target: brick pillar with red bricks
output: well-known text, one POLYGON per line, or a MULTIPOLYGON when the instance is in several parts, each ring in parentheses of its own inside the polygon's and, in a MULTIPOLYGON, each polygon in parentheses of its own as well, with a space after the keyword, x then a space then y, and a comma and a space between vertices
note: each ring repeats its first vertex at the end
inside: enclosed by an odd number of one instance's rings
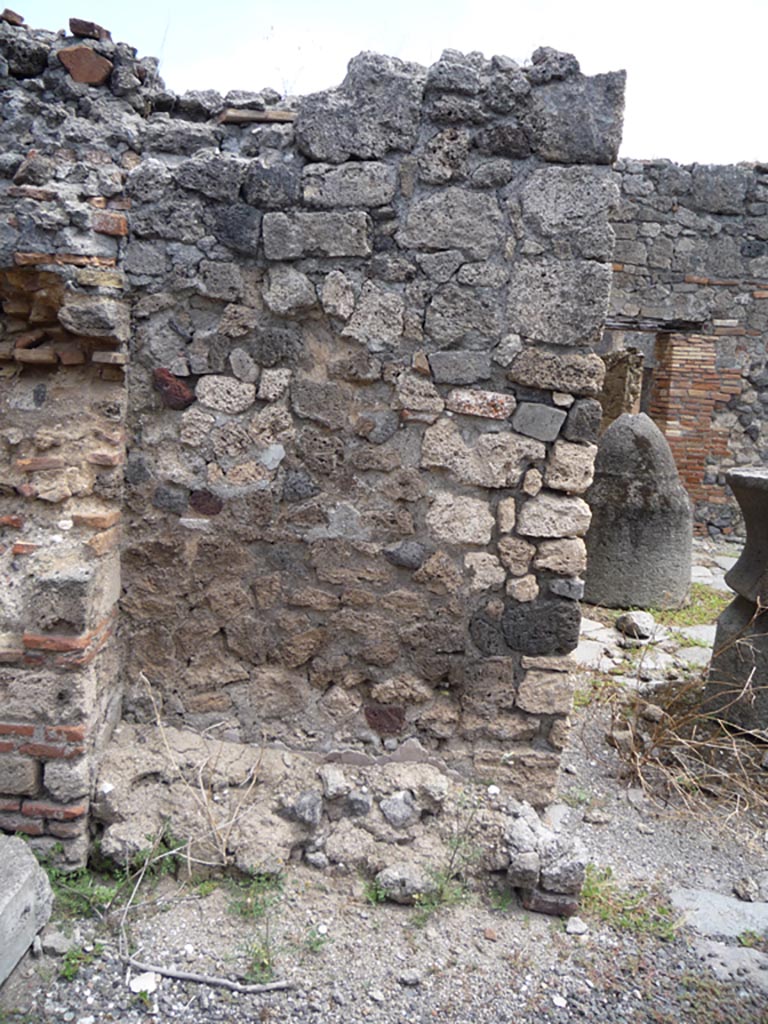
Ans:
POLYGON ((0 271, 0 295, 5 315, 0 387, 0 474, 0 687, 0 831, 25 834, 40 852, 54 856, 64 866, 77 867, 87 859, 89 799, 95 756, 110 734, 119 711, 119 663, 115 634, 120 582, 120 528, 125 447, 124 347, 128 339, 128 313, 114 290, 117 272, 88 266, 88 275, 54 257, 0 271))
MULTIPOLYGON (((729 455, 729 436, 726 430, 718 428, 714 413, 724 406, 732 396, 740 393, 742 386, 741 374, 736 370, 717 369, 716 361, 718 336, 694 334, 662 334, 657 338, 656 351, 657 364, 648 413, 662 431, 670 446, 682 481, 693 503, 705 501, 711 505, 727 501, 722 485, 706 483, 707 458, 715 456, 718 460, 729 455)), ((694 530, 699 531, 706 529, 704 523, 694 523, 694 530)))

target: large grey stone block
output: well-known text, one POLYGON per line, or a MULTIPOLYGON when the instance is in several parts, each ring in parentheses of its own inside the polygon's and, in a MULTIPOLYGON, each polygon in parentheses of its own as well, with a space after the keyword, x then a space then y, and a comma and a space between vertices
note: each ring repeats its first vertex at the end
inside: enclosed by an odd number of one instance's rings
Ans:
POLYGON ((0 883, 0 986, 4 982, 31 944, 35 936, 49 919, 53 902, 53 895, 48 878, 23 840, 15 837, 0 836, 0 863, 2 867, 2 879, 0 883))

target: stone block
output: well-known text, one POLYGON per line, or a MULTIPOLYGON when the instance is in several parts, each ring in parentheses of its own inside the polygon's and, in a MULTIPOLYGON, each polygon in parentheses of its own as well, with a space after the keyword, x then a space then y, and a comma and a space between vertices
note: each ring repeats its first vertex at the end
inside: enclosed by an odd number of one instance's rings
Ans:
POLYGON ((394 291, 387 290, 371 282, 366 282, 363 287, 355 309, 341 333, 343 337, 350 337, 364 345, 372 352, 380 352, 385 349, 394 347, 402 336, 404 321, 404 304, 402 296, 394 291))
POLYGON ((397 59, 372 53, 362 53, 349 62, 347 77, 339 88, 304 97, 295 126, 296 139, 300 150, 313 160, 339 164, 354 158, 363 160, 378 159, 391 150, 407 151, 414 145, 419 126, 425 70, 417 65, 405 63, 397 59))
POLYGON ((448 468, 463 483, 491 488, 516 487, 528 463, 544 456, 544 446, 536 440, 511 432, 481 434, 473 444, 465 441, 455 422, 450 419, 442 418, 425 432, 422 444, 421 466, 448 468))
POLYGON ((507 375, 508 379, 523 386, 554 390, 571 394, 592 396, 600 393, 605 375, 605 363, 595 354, 566 353, 557 353, 528 346, 515 356, 507 375))
POLYGON ((437 351, 428 354, 429 363, 434 380, 439 383, 458 384, 469 384, 488 379, 491 375, 491 362, 490 355, 486 352, 474 351, 437 351))
POLYGON ((480 499, 457 495, 447 492, 438 492, 433 500, 426 518, 427 526, 438 539, 447 543, 485 545, 490 542, 495 521, 487 502, 480 499))
POLYGON ((290 260, 313 256, 323 257, 370 256, 372 252, 372 225, 368 215, 360 211, 344 212, 316 212, 268 213, 264 215, 262 223, 265 255, 269 260, 290 260))
POLYGON ((527 573, 536 550, 535 546, 518 537, 511 536, 501 538, 498 543, 499 554, 503 564, 513 576, 523 576, 527 573))
POLYGON ((546 442, 553 441, 558 435, 560 428, 566 417, 566 413, 560 409, 540 403, 521 403, 518 407, 512 420, 512 424, 515 430, 524 435, 546 442))
POLYGON ((48 878, 25 842, 19 838, 0 835, 0 861, 3 865, 3 883, 0 887, 0 987, 4 982, 50 917, 53 901, 53 895, 48 878))
POLYGON ((449 347, 460 346, 469 350, 487 351, 497 343, 502 328, 501 301, 497 289, 475 288, 449 283, 435 294, 427 308, 424 329, 434 344, 449 347))
POLYGON ((41 564, 30 589, 28 628, 34 632, 43 631, 78 634, 85 632, 108 614, 120 596, 120 575, 119 560, 116 554, 96 565, 79 563, 67 558, 50 559, 41 564))
MULTIPOLYGON (((509 328, 523 337, 537 342, 561 345, 586 345, 598 342, 607 312, 612 274, 610 265, 588 260, 543 258, 536 259, 520 259, 514 265, 511 271, 507 309, 509 328)), ((568 387, 557 390, 569 391, 568 387)))
POLYGON ((552 448, 545 467, 544 484, 551 489, 564 491, 570 494, 581 494, 591 485, 593 477, 595 456, 597 451, 596 445, 581 445, 558 439, 552 448))
POLYGON ((12 753, 0 753, 0 793, 18 796, 33 796, 38 793, 40 778, 40 767, 39 762, 31 757, 11 752, 12 753))
POLYGON ((43 775, 43 783, 48 793, 54 800, 64 803, 72 803, 88 796, 90 789, 90 779, 89 764, 86 758, 76 760, 53 760, 45 763, 43 775))
POLYGON ((245 162, 229 154, 204 152, 197 154, 179 164, 174 171, 174 177, 178 184, 187 189, 199 192, 210 199, 233 202, 237 200, 247 165, 245 162))
POLYGON ((602 418, 602 407, 600 402, 595 399, 581 399, 571 404, 566 422, 562 430, 563 437, 570 441, 575 442, 596 443, 598 436, 602 418))
POLYGON ((556 540, 542 541, 538 546, 534 560, 534 567, 567 576, 578 576, 585 570, 587 561, 586 546, 581 538, 566 538, 556 540))
POLYGON ((74 334, 84 335, 88 337, 110 337, 122 342, 127 342, 130 336, 130 321, 128 305, 115 299, 72 293, 67 296, 66 302, 59 311, 58 318, 63 327, 74 334))
POLYGON ((575 683, 573 678, 569 673, 528 670, 525 675, 517 691, 517 704, 519 708, 534 714, 567 714, 571 711, 575 683))
POLYGON ((422 249, 428 251, 456 249, 473 259, 485 259, 499 248, 503 233, 503 216, 495 198, 479 192, 454 186, 412 202, 404 225, 397 233, 398 244, 405 248, 422 249))
POLYGON ((290 209, 300 205, 301 193, 301 161, 293 157, 287 157, 282 153, 267 153, 252 161, 247 171, 242 190, 245 201, 252 207, 266 211, 290 209))
POLYGON ((503 586, 506 578, 505 570, 496 556, 488 552, 474 552, 466 554, 464 559, 465 569, 469 576, 470 581, 469 588, 472 593, 488 590, 498 590, 503 586))
POLYGON ((514 412, 516 405, 516 398, 510 394, 474 389, 453 389, 446 398, 446 408, 452 412, 464 415, 495 419, 506 419, 514 412))
POLYGON ((278 265, 270 267, 267 276, 267 285, 263 293, 264 301, 268 308, 278 316, 295 317, 306 312, 316 304, 317 298, 314 286, 308 277, 289 265, 278 265))
POLYGON ((112 73, 113 65, 109 60, 99 54, 91 47, 84 44, 72 46, 57 50, 57 57, 67 70, 74 82, 97 86, 103 85, 112 73))
POLYGON ((591 516, 589 505, 580 498, 544 492, 524 503, 518 516, 517 530, 524 537, 577 537, 583 535, 589 527, 591 516))
POLYGON ((502 631, 505 639, 510 648, 527 655, 560 655, 568 653, 578 645, 581 616, 578 604, 569 600, 551 597, 541 597, 533 601, 508 605, 502 617, 502 631))
POLYGON ((621 139, 626 74, 622 71, 588 77, 579 75, 563 80, 554 80, 532 89, 530 122, 533 129, 533 148, 545 160, 556 163, 571 164, 611 164, 615 161, 621 139))
POLYGON ((519 217, 526 237, 536 236, 554 244, 559 257, 580 257, 593 260, 606 261, 611 259, 614 245, 614 234, 608 220, 609 213, 618 201, 618 189, 612 172, 607 168, 573 166, 561 167, 551 166, 534 171, 526 181, 519 194, 509 206, 514 221, 519 217))
POLYGON ((227 413, 234 414, 246 411, 254 404, 256 396, 256 389, 254 384, 238 380, 232 377, 209 375, 201 378, 196 389, 196 396, 200 404, 208 408, 227 413))
POLYGON ((310 164, 304 168, 302 176, 303 199, 306 206, 324 208, 351 207, 363 208, 378 207, 390 203, 394 198, 397 185, 396 169, 390 164, 363 161, 346 163, 336 166, 324 164, 310 164))

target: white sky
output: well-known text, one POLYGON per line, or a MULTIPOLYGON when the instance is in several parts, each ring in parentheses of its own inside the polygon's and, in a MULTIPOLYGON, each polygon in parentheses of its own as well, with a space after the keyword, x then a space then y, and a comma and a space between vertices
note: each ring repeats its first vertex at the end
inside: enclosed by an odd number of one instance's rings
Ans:
POLYGON ((665 157, 684 163, 731 163, 768 159, 768 88, 768 0, 641 0, 632 4, 609 0, 266 0, 66 0, 10 0, 31 27, 56 30, 67 26, 70 15, 96 21, 111 31, 114 40, 131 43, 142 56, 159 56, 166 85, 178 92, 193 88, 258 89, 266 85, 298 95, 339 84, 349 59, 362 50, 373 50, 428 65, 438 58, 443 48, 506 54, 522 64, 540 44, 575 53, 587 75, 624 68, 628 73, 623 156, 646 158, 665 157))

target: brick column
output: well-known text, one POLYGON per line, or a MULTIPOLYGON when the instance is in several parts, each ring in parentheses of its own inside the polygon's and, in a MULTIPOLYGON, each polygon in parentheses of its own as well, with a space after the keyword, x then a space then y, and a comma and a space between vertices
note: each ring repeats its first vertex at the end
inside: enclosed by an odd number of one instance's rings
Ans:
POLYGON ((693 502, 723 503, 725 499, 721 485, 704 483, 708 455, 719 459, 728 455, 729 433, 717 427, 713 420, 715 411, 741 390, 741 376, 737 370, 719 370, 716 365, 716 336, 700 335, 663 334, 657 338, 656 351, 657 368, 654 377, 649 413, 664 434, 670 446, 682 480, 693 502))

